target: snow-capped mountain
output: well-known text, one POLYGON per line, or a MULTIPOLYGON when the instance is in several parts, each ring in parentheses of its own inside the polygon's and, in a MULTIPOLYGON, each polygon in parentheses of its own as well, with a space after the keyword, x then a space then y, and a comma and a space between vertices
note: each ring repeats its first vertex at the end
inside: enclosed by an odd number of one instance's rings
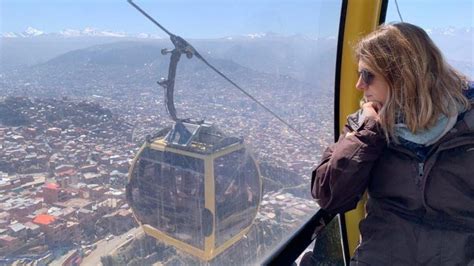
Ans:
POLYGON ((0 36, 4 38, 22 38, 45 37, 61 37, 66 38, 89 37, 100 37, 133 38, 142 38, 159 39, 163 38, 155 34, 151 34, 143 33, 134 34, 123 32, 118 32, 107 30, 102 30, 95 28, 91 27, 87 27, 81 30, 75 29, 65 29, 60 31, 56 33, 47 33, 43 31, 30 26, 24 31, 20 33, 10 32, 1 33, 0 36))
POLYGON ((44 34, 44 32, 40 30, 36 29, 32 27, 29 27, 25 30, 24 35, 29 36, 39 36, 44 34))
POLYGON ((455 36, 467 34, 467 35, 472 34, 474 34, 474 27, 470 27, 458 28, 452 26, 444 28, 440 28, 426 29, 426 32, 431 36, 435 35, 440 36, 455 36))
POLYGON ((10 32, 2 33, 1 36, 7 38, 29 37, 31 37, 40 36, 46 34, 42 31, 37 29, 30 26, 31 27, 27 27, 24 32, 18 33, 10 32))
POLYGON ((59 34, 60 35, 64 37, 80 37, 85 36, 94 37, 129 37, 126 33, 122 32, 102 31, 94 28, 88 27, 82 30, 68 29, 67 29, 60 31, 59 34))
POLYGON ((16 34, 12 32, 5 32, 7 33, 2 33, 1 37, 9 38, 13 38, 18 37, 17 34, 16 34))
POLYGON ((252 39, 263 38, 267 36, 267 34, 265 33, 254 33, 252 34, 247 34, 246 37, 248 37, 252 39))
POLYGON ((328 36, 320 37, 310 36, 303 34, 286 35, 282 35, 278 33, 270 32, 263 33, 251 33, 239 35, 235 35, 227 36, 220 39, 230 41, 234 41, 249 40, 254 41, 279 40, 288 40, 286 41, 295 40, 305 40, 309 41, 326 40, 335 39, 335 36, 328 36))

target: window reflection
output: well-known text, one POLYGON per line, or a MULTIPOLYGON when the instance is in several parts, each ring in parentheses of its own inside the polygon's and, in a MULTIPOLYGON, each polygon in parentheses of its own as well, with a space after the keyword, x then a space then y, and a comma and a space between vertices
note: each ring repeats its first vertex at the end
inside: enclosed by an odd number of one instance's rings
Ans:
POLYGON ((260 187, 257 168, 251 157, 243 149, 217 158, 214 163, 216 182, 216 239, 217 245, 220 245, 250 225, 256 213, 260 198, 260 187))
POLYGON ((143 224, 147 224, 168 235, 174 238, 202 249, 204 246, 204 234, 202 228, 202 213, 204 209, 204 177, 202 161, 197 159, 175 154, 171 155, 157 151, 148 150, 138 162, 138 171, 135 171, 130 184, 131 190, 130 201, 134 210, 138 220, 143 224), (175 160, 171 163, 167 163, 171 157, 175 160))

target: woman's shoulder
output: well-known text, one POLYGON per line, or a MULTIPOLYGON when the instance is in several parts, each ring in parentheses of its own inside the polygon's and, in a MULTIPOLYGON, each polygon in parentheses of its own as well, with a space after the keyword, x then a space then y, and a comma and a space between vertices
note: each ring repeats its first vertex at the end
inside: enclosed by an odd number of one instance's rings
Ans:
POLYGON ((464 96, 466 96, 472 104, 473 101, 474 103, 474 81, 469 81, 468 84, 467 88, 463 91, 464 96))
POLYGON ((474 130, 474 82, 470 81, 469 83, 468 81, 468 86, 463 92, 466 97, 467 97, 471 104, 471 108, 462 114, 459 118, 459 120, 463 120, 466 124, 470 130, 474 130))

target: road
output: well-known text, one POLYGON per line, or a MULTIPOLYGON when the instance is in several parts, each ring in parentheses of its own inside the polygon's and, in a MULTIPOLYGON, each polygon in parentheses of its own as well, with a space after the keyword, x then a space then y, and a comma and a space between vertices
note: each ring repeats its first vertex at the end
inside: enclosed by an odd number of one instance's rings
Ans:
POLYGON ((76 249, 72 249, 74 250, 71 250, 59 258, 57 258, 50 263, 49 265, 52 266, 61 266, 67 259, 69 257, 75 252, 76 252, 76 249))
POLYGON ((144 233, 141 227, 137 227, 132 229, 125 233, 121 235, 112 237, 109 241, 104 239, 96 242, 97 248, 91 252, 88 256, 84 257, 81 265, 101 265, 100 261, 100 257, 108 255, 112 253, 117 248, 126 242, 133 238, 126 239, 128 235, 132 235, 135 237, 137 237, 144 233))

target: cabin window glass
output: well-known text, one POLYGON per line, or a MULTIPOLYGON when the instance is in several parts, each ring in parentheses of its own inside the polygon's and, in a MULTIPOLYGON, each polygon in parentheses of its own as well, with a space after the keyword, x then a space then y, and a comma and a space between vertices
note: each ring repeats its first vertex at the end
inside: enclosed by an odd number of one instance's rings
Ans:
POLYGON ((202 215, 204 208, 204 175, 203 171, 202 160, 199 160, 180 155, 174 155, 164 160, 164 157, 156 158, 156 155, 169 155, 156 150, 146 149, 142 158, 138 163, 138 171, 134 171, 133 180, 129 185, 131 188, 131 197, 129 201, 134 209, 136 217, 142 224, 150 226, 159 231, 160 234, 164 234, 201 249, 204 247, 204 239, 202 215), (150 160, 148 155, 153 155, 154 160, 150 160), (173 163, 169 164, 163 161, 172 161, 173 163))
POLYGON ((253 159, 246 154, 244 150, 239 150, 222 156, 216 159, 214 163, 216 215, 216 245, 220 246, 247 227, 251 226, 253 218, 257 211, 258 204, 260 200, 260 192, 261 188, 259 180, 253 177, 258 176, 258 172, 253 159))
MULTIPOLYGON (((458 2, 444 1, 436 1, 436 6, 424 1, 420 1, 398 0, 399 11, 404 21, 422 27, 428 34, 441 51, 449 64, 472 80, 474 79, 474 22, 473 18, 474 2, 462 0, 458 2), (421 9, 425 15, 421 16, 419 14, 421 9)), ((401 20, 394 1, 389 1, 386 19, 387 22, 398 22, 401 20)))
POLYGON ((186 39, 205 59, 276 115, 276 117, 213 71, 197 58, 181 57, 176 73, 174 100, 178 119, 203 120, 217 128, 208 132, 189 127, 192 134, 179 135, 172 150, 161 142, 147 147, 138 159, 133 160, 145 142, 165 135, 174 124, 165 108, 164 90, 156 82, 168 75, 169 54, 163 56, 161 49, 174 47, 168 37, 123 0, 93 2, 29 1, 2 1, 0 20, 0 217, 0 264, 29 263, 81 263, 85 265, 147 265, 151 264, 194 265, 208 261, 216 265, 257 264, 299 228, 319 208, 310 195, 311 170, 319 161, 324 148, 334 141, 333 103, 337 40, 341 2, 321 0, 187 1, 134 1, 170 31, 186 39), (20 30, 9 29, 18 13, 27 26, 20 30), (145 225, 158 229, 159 234, 144 234, 145 225), (50 15, 37 15, 40 10, 52 10, 50 15))

